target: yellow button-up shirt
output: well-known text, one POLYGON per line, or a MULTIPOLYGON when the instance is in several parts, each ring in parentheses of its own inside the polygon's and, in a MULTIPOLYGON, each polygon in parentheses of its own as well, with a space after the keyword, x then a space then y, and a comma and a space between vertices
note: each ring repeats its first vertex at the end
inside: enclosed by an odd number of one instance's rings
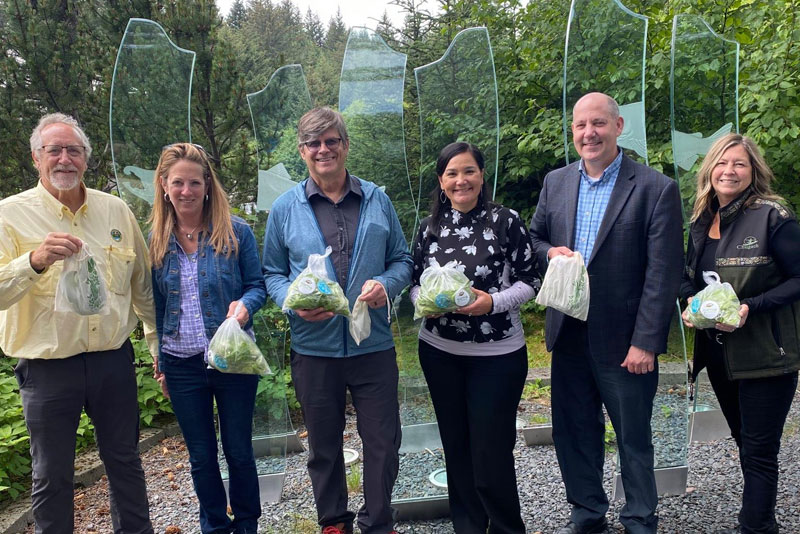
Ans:
POLYGON ((147 247, 134 215, 120 198, 82 186, 85 192, 85 203, 74 213, 49 193, 40 182, 37 187, 0 201, 0 349, 10 357, 53 359, 70 357, 80 353, 118 349, 137 325, 137 315, 143 321, 151 354, 157 354, 158 347, 154 329, 155 320, 150 265, 147 247), (29 254, 40 245, 49 232, 62 232, 72 234, 88 244, 107 286, 110 311, 108 315, 85 316, 54 311, 56 286, 64 264, 59 260, 39 274, 30 265, 29 254))

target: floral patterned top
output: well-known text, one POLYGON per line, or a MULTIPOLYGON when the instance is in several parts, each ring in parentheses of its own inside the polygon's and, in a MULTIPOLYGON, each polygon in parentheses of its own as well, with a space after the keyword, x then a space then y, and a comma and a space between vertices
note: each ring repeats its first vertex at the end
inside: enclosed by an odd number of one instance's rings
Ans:
MULTIPOLYGON (((431 217, 424 218, 416 235, 412 252, 414 263, 411 285, 420 285, 420 274, 435 260, 442 266, 454 260, 458 267, 472 282, 474 288, 493 294, 508 288, 517 281, 524 282, 535 289, 539 287, 531 241, 528 231, 517 212, 496 204, 490 204, 490 214, 480 206, 465 214, 453 208, 443 212, 438 230, 438 236, 432 235, 428 230, 431 217)), ((447 313, 436 319, 426 319, 423 328, 438 336, 452 341, 477 343, 503 340, 516 334, 520 324, 512 320, 510 310, 481 316, 471 316, 455 313, 447 313)))

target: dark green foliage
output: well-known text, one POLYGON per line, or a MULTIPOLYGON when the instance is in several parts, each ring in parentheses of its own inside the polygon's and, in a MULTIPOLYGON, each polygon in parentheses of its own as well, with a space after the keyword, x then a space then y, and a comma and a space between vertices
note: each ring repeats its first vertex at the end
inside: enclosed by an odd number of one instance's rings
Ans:
MULTIPOLYGON (((6 357, 0 353, 0 505, 7 499, 14 499, 30 487, 30 468, 29 439, 22 412, 22 405, 13 368, 17 360, 6 357)), ((163 413, 172 413, 170 402, 163 397, 159 385, 153 378, 152 359, 143 339, 132 338, 135 356, 135 367, 141 424, 146 427, 152 424, 154 417, 163 413)), ((82 412, 77 432, 76 451, 79 452, 94 445, 94 428, 86 414, 82 412)))

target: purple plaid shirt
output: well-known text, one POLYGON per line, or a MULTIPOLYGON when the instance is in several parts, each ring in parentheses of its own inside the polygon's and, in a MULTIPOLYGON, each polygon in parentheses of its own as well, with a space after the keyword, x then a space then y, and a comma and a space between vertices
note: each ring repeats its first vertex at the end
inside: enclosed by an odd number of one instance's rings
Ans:
POLYGON ((207 352, 208 342, 205 333, 199 298, 197 274, 197 252, 187 255, 178 243, 178 255, 180 270, 180 307, 179 326, 174 336, 163 335, 162 340, 162 351, 178 358, 185 358, 207 352))

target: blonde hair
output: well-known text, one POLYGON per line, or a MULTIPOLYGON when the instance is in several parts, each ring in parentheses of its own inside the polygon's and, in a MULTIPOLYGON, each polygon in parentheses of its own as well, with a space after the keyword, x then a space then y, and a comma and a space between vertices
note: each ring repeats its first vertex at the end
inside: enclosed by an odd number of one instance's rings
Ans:
POLYGON ((148 222, 152 231, 149 250, 151 262, 155 268, 160 268, 167 250, 170 237, 177 223, 175 211, 171 203, 165 199, 165 195, 160 193, 163 189, 162 183, 166 182, 170 170, 178 161, 185 160, 199 164, 203 169, 204 179, 208 186, 207 194, 203 206, 201 229, 206 231, 211 227, 210 245, 219 253, 224 252, 227 257, 233 254, 238 254, 238 241, 233 230, 228 199, 224 191, 204 149, 198 145, 186 143, 175 143, 164 148, 154 174, 155 195, 153 207, 148 222))
POLYGON ((748 201, 748 205, 757 198, 782 202, 784 200, 772 191, 771 184, 774 179, 774 174, 763 157, 758 147, 751 138, 735 133, 730 133, 717 140, 711 147, 706 155, 697 175, 697 194, 691 219, 692 223, 702 216, 704 212, 711 211, 711 205, 716 195, 711 182, 711 175, 714 168, 727 150, 734 146, 741 145, 747 153, 752 170, 752 181, 749 187, 754 193, 748 201))

